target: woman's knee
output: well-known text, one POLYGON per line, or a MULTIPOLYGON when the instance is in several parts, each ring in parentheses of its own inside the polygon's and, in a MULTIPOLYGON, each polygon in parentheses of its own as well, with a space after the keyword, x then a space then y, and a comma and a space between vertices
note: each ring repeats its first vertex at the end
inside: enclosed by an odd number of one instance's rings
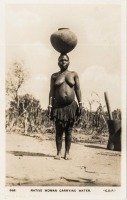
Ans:
POLYGON ((69 124, 66 126, 65 133, 69 135, 70 134, 72 133, 73 125, 74 124, 69 124))

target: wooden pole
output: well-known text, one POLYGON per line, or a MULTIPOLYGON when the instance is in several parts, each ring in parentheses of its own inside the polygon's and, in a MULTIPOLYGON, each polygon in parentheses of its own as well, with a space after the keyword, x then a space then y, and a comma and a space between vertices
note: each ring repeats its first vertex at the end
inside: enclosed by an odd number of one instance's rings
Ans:
POLYGON ((108 97, 106 92, 104 92, 105 99, 108 112, 109 118, 109 120, 112 120, 113 119, 111 110, 109 102, 108 97))

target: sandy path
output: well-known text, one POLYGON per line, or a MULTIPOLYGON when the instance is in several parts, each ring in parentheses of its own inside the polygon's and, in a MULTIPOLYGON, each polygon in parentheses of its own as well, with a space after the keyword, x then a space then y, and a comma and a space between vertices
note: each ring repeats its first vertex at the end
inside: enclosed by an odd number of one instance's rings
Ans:
MULTIPOLYGON (((121 159, 120 152, 110 151, 106 150, 106 145, 95 144, 73 143, 71 149, 72 160, 64 160, 63 158, 60 160, 55 160, 54 157, 56 154, 55 141, 45 140, 40 140, 36 138, 31 137, 18 134, 7 134, 6 140, 7 142, 6 148, 7 152, 6 157, 6 185, 17 185, 40 186, 102 186, 120 186, 120 161, 121 159)), ((64 141, 63 143, 63 156, 64 154, 64 141)))

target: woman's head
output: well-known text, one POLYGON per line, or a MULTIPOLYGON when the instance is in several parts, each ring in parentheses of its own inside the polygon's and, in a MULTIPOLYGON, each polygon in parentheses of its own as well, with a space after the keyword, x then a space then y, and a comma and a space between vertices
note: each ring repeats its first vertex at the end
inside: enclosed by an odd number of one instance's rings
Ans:
POLYGON ((69 58, 67 54, 61 54, 58 59, 58 64, 61 70, 61 71, 65 71, 68 67, 70 63, 69 60, 69 58))

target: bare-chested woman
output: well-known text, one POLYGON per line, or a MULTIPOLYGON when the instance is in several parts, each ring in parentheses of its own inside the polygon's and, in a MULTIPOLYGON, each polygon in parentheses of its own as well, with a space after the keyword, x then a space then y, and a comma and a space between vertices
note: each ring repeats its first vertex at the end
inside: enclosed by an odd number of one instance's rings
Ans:
POLYGON ((68 55, 61 55, 58 59, 58 64, 60 68, 60 71, 56 73, 52 74, 50 87, 49 100, 48 112, 49 116, 50 117, 55 121, 56 135, 56 139, 57 155, 54 159, 61 159, 61 155, 62 143, 63 132, 65 132, 65 153, 64 157, 66 160, 71 159, 69 152, 71 145, 71 141, 72 135, 71 135, 74 122, 81 113, 82 107, 81 92, 80 88, 79 79, 77 73, 73 71, 68 71, 69 62, 69 58, 68 55), (78 106, 75 100, 75 95, 76 95, 78 103, 78 106))

